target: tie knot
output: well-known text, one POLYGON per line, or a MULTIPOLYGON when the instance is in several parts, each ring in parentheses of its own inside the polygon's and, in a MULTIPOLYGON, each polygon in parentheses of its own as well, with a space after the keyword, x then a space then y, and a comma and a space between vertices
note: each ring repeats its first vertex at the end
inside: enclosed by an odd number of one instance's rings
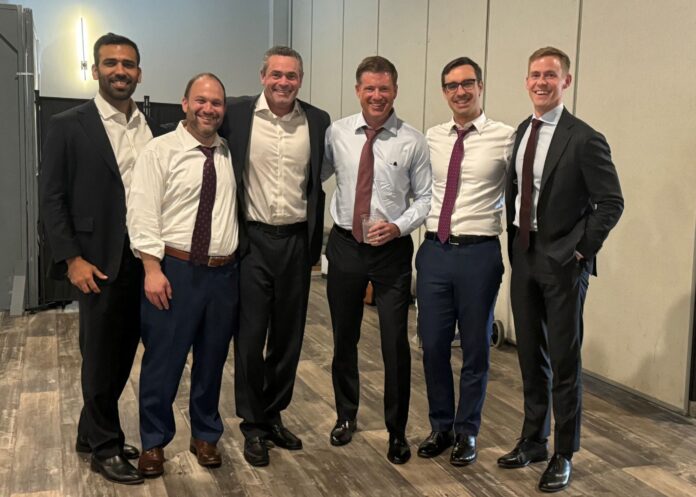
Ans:
POLYGON ((375 137, 385 128, 379 128, 375 130, 375 129, 367 127, 364 127, 365 134, 367 138, 368 141, 374 141, 375 137))
POLYGON ((532 126, 535 130, 539 128, 543 123, 544 122, 539 119, 532 119, 532 126))
POLYGON ((465 129, 456 128, 455 126, 455 129, 459 140, 463 139, 468 133, 476 129, 474 125, 472 125, 465 129))
POLYGON ((208 147, 200 145, 198 147, 206 157, 207 158, 212 158, 214 153, 215 147, 208 147))

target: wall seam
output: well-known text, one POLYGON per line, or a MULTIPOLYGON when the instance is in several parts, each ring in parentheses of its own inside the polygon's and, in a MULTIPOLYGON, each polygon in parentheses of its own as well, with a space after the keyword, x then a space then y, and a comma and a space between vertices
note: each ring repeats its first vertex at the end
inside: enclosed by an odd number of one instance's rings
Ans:
MULTIPOLYGON (((488 64, 489 50, 490 28, 490 0, 487 0, 486 17, 485 39, 484 48, 484 66, 483 73, 484 81, 487 81, 487 74, 488 64)), ((485 112, 487 98, 487 92, 484 91, 483 100, 483 108, 485 112)))
POLYGON ((430 0, 428 0, 426 6, 426 30, 425 34, 426 38, 425 42, 425 65, 424 78, 423 97, 422 116, 421 131, 425 133, 425 129, 426 125, 425 123, 426 111, 427 100, 428 64, 428 57, 430 45, 429 44, 429 38, 430 28, 429 24, 430 18, 430 0))
POLYGON ((346 31, 345 14, 346 4, 345 0, 342 0, 342 16, 341 51, 341 74, 339 92, 340 99, 339 102, 339 114, 342 118, 344 116, 343 111, 343 94, 345 74, 346 69, 345 64, 345 43, 346 31))
POLYGON ((575 59, 575 75, 576 75, 574 83, 573 99, 572 108, 572 113, 575 114, 577 107, 577 98, 579 85, 580 53, 580 49, 582 29, 583 0, 579 0, 578 7, 578 20, 577 35, 575 59))

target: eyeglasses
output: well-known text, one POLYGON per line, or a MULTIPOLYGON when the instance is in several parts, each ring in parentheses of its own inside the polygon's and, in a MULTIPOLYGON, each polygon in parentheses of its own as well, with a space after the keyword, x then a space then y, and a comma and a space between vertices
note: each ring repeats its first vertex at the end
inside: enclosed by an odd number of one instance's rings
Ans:
POLYGON ((472 90, 476 85, 478 79, 467 79, 460 82, 451 82, 443 84, 443 89, 448 92, 453 93, 457 91, 460 86, 465 90, 472 90))

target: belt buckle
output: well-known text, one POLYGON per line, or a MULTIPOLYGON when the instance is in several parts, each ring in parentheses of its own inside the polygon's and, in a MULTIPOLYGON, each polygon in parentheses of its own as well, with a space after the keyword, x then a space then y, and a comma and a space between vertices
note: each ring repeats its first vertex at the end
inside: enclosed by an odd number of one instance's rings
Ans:
POLYGON ((452 234, 451 234, 448 238, 448 244, 455 246, 459 246, 461 244, 455 241, 454 241, 452 234))

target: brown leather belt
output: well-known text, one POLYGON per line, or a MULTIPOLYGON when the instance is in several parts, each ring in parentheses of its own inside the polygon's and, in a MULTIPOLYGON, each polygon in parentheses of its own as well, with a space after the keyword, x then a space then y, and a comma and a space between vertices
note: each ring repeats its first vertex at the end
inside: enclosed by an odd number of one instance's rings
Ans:
MULTIPOLYGON (((236 253, 226 256, 209 256, 203 265, 210 267, 217 267, 224 266, 235 261, 236 259, 236 253)), ((190 253, 182 250, 167 246, 165 246, 165 254, 167 255, 183 261, 190 261, 190 253)))

